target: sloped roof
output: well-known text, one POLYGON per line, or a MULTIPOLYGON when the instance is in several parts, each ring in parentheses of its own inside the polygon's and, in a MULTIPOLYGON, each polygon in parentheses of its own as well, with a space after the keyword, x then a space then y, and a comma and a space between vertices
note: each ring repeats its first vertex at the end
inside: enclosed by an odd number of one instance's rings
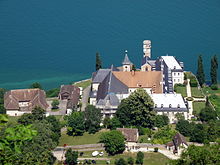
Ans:
POLYGON ((137 142, 138 140, 138 129, 134 128, 117 128, 118 131, 121 131, 125 138, 127 142, 137 142))
POLYGON ((188 146, 187 142, 185 138, 182 134, 178 133, 176 133, 175 136, 174 135, 172 141, 167 143, 166 145, 170 147, 175 146, 175 148, 179 147, 182 143, 188 146))
POLYGON ((120 103, 118 97, 113 93, 109 93, 109 95, 108 93, 104 99, 100 99, 97 104, 99 106, 104 106, 108 104, 111 106, 119 106, 120 103))
POLYGON ((125 65, 132 65, 131 61, 129 59, 127 54, 126 53, 123 61, 122 64, 125 65))
POLYGON ((99 69, 98 71, 93 74, 93 81, 92 79, 93 83, 100 83, 104 80, 111 70, 112 69, 99 69))
POLYGON ((4 98, 4 105, 5 109, 9 110, 12 109, 19 109, 19 102, 29 102, 31 107, 29 108, 34 108, 35 106, 39 106, 45 109, 49 106, 48 105, 46 101, 46 96, 44 91, 39 89, 19 89, 17 90, 11 90, 5 93, 4 98))
POLYGON ((78 87, 74 85, 62 85, 60 89, 60 95, 65 94, 63 93, 68 93, 69 96, 68 97, 67 108, 70 108, 78 104, 79 99, 80 95, 80 91, 79 87, 78 87))
POLYGON ((152 71, 144 72, 140 71, 132 72, 122 72, 124 71, 114 72, 113 70, 113 75, 120 81, 128 87, 131 88, 136 88, 140 87, 145 88, 151 88, 153 87, 154 92, 157 93, 162 93, 162 73, 161 71, 152 71))
POLYGON ((174 56, 161 56, 161 57, 164 61, 168 67, 168 68, 173 69, 182 69, 180 65, 177 61, 174 56))
POLYGON ((152 65, 150 66, 155 66, 155 64, 156 60, 152 60, 150 57, 146 56, 142 58, 142 64, 141 62, 142 65, 147 64, 152 65))
POLYGON ((113 72, 110 72, 106 78, 104 80, 99 86, 97 94, 97 100, 102 99, 104 99, 107 94, 112 93, 119 94, 117 93, 123 94, 127 94, 128 92, 128 87, 115 77, 113 73, 112 75, 113 72))

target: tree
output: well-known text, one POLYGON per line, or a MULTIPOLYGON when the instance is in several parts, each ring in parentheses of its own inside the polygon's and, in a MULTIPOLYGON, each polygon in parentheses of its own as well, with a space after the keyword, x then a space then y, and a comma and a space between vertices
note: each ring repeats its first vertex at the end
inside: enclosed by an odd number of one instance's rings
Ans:
POLYGON ((192 125, 193 124, 188 123, 190 122, 186 120, 179 120, 177 124, 176 125, 176 130, 180 132, 183 136, 190 136, 192 133, 192 128, 193 130, 192 125))
POLYGON ((153 136, 153 143, 158 144, 165 144, 172 140, 173 137, 176 133, 177 132, 169 127, 170 126, 165 126, 165 127, 158 129, 158 130, 153 136))
POLYGON ((65 159, 66 157, 65 163, 68 165, 76 165, 77 163, 78 156, 78 152, 77 151, 73 151, 70 147, 66 152, 65 155, 65 159))
POLYGON ((85 125, 84 116, 82 112, 72 112, 67 118, 67 134, 71 136, 79 136, 83 135, 83 134, 85 131, 85 125))
POLYGON ((100 56, 100 55, 97 51, 96 56, 96 71, 97 71, 102 68, 102 62, 100 56))
POLYGON ((24 114, 18 119, 18 123, 19 123, 23 125, 28 125, 33 123, 34 121, 33 115, 31 114, 26 113, 24 114))
POLYGON ((118 159, 115 160, 115 165, 127 165, 127 162, 123 159, 125 158, 119 158, 121 159, 116 160, 118 159))
POLYGON ((45 116, 46 111, 42 108, 37 106, 33 108, 35 109, 32 110, 33 119, 36 120, 42 120, 46 117, 45 116))
POLYGON ((4 95, 6 91, 5 89, 1 88, 0 89, 0 114, 6 114, 6 111, 4 107, 4 95))
POLYGON ((57 120, 55 116, 48 116, 46 119, 46 121, 52 125, 51 129, 54 133, 54 136, 52 137, 53 141, 56 141, 57 143, 58 144, 60 136, 61 136, 61 125, 58 119, 57 120))
POLYGON ((190 137, 190 141, 194 142, 203 143, 207 141, 208 140, 207 137, 207 131, 205 125, 201 124, 195 124, 193 130, 192 128, 192 133, 190 137))
POLYGON ((134 165, 134 159, 131 157, 130 156, 127 160, 128 164, 130 165, 134 165))
POLYGON ((59 107, 58 108, 59 104, 59 100, 58 99, 54 99, 51 104, 53 110, 54 109, 58 109, 59 107))
POLYGON ((169 120, 168 116, 164 115, 157 115, 155 118, 155 126, 160 128, 169 124, 169 120))
POLYGON ((136 68, 134 64, 132 66, 132 71, 136 71, 136 68))
POLYGON ((137 153, 136 161, 136 165, 137 164, 143 165, 144 155, 144 153, 140 151, 137 153))
POLYGON ((205 106, 207 107, 203 108, 199 114, 199 117, 202 122, 206 122, 212 120, 216 120, 217 119, 217 115, 216 111, 213 110, 211 106, 205 106))
POLYGON ((211 64, 210 75, 212 84, 217 84, 217 77, 218 73, 217 75, 218 65, 218 60, 216 55, 212 57, 211 60, 211 64))
POLYGON ((116 115, 121 122, 127 125, 128 124, 130 124, 136 126, 140 126, 145 127, 152 128, 154 124, 155 115, 155 111, 153 110, 153 106, 154 104, 151 98, 144 89, 140 88, 135 91, 127 98, 123 101, 123 108, 120 107, 117 111, 116 115), (126 120, 130 121, 128 122, 124 121, 126 120))
POLYGON ((187 150, 182 153, 181 158, 173 161, 172 162, 173 165, 203 165, 220 164, 220 157, 219 150, 220 146, 218 142, 216 144, 201 146, 190 145, 187 149, 187 150))
POLYGON ((31 87, 29 88, 37 88, 42 89, 42 87, 40 83, 36 82, 35 82, 29 86, 31 87))
POLYGON ((205 82, 205 75, 203 67, 203 62, 201 54, 200 56, 199 54, 198 61, 197 76, 198 81, 201 87, 205 82))
POLYGON ((85 109, 84 115, 85 117, 85 125, 86 131, 88 131, 90 133, 95 133, 100 130, 101 116, 102 118, 101 111, 101 110, 96 108, 96 107, 92 105, 88 105, 85 109))
POLYGON ((108 154, 113 155, 123 153, 123 152, 125 149, 125 139, 121 132, 120 132, 116 130, 111 130, 113 131, 103 133, 100 138, 100 142, 104 143, 104 145, 105 149, 108 154))
POLYGON ((117 117, 113 117, 113 118, 109 120, 109 125, 106 127, 112 130, 116 130, 114 129, 118 128, 122 127, 122 124, 121 123, 117 117))

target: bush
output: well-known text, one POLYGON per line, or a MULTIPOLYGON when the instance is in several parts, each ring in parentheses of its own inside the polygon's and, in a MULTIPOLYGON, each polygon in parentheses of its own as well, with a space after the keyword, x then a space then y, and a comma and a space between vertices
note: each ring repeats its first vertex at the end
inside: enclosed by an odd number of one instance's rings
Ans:
POLYGON ((122 158, 121 157, 118 161, 116 158, 115 163, 115 165, 127 165, 127 162, 122 158))
POLYGON ((186 100, 189 101, 193 101, 193 97, 187 97, 186 100))
POLYGON ((140 164, 143 165, 144 153, 139 151, 137 154, 136 163, 136 164, 140 164))
POLYGON ((196 79, 194 78, 192 79, 190 79, 190 86, 193 87, 198 87, 198 83, 196 79))
POLYGON ((155 147, 154 150, 154 152, 158 152, 158 147, 155 147))
POLYGON ((59 100, 55 99, 54 99, 51 104, 53 110, 54 109, 58 109, 59 107, 58 108, 59 102, 59 100))
POLYGON ((211 89, 214 90, 218 90, 218 85, 217 84, 213 84, 212 86, 211 84, 211 89))
POLYGON ((130 156, 127 160, 128 164, 130 165, 134 165, 134 159, 131 157, 130 156))
POLYGON ((55 89, 51 89, 47 91, 46 92, 46 97, 58 97, 58 96, 60 89, 58 88, 53 88, 55 89))

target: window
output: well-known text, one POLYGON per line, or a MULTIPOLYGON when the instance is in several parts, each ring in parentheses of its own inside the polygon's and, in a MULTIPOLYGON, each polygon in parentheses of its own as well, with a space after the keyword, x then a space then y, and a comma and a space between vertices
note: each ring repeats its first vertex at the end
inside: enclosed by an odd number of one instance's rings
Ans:
POLYGON ((180 75, 180 73, 177 74, 180 75))
POLYGON ((180 104, 179 105, 178 103, 177 108, 180 108, 180 104))
POLYGON ((180 80, 181 79, 178 79, 178 83, 180 80))
POLYGON ((173 105, 169 104, 169 108, 172 108, 172 106, 173 105))
POLYGON ((161 108, 163 108, 163 104, 161 104, 161 108))
POLYGON ((174 79, 174 82, 176 82, 176 79, 174 79))
POLYGON ((155 104, 155 108, 157 108, 157 104, 155 104))
POLYGON ((174 76, 176 76, 176 73, 174 71, 174 76))

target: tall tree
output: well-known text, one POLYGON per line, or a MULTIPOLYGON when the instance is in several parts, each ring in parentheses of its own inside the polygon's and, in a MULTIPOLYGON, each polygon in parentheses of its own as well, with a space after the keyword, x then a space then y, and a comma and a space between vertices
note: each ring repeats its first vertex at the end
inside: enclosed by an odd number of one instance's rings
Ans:
POLYGON ((85 131, 85 125, 84 116, 82 112, 72 112, 67 118, 67 134, 71 136, 79 136, 83 135, 83 134, 85 131))
POLYGON ((197 66, 198 64, 197 68, 198 66, 197 71, 197 78, 199 82, 199 83, 201 87, 205 82, 205 75, 203 67, 203 62, 202 57, 203 56, 199 55, 198 59, 198 63, 197 66))
POLYGON ((100 56, 100 55, 97 51, 96 56, 96 71, 102 68, 102 62, 100 56))
POLYGON ((140 151, 137 153, 136 164, 143 165, 144 155, 144 153, 140 151))
POLYGON ((65 155, 65 159, 66 157, 65 163, 68 165, 77 165, 78 161, 77 163, 78 156, 78 152, 77 151, 73 151, 70 147, 66 152, 65 155))
POLYGON ((114 130, 112 131, 103 133, 100 138, 100 142, 104 143, 104 145, 106 152, 110 154, 111 155, 120 154, 118 153, 123 153, 123 152, 125 149, 125 139, 121 132, 114 130))
POLYGON ((211 60, 211 67, 210 71, 211 81, 212 84, 217 84, 217 76, 218 64, 218 60, 216 55, 212 57, 211 60))
POLYGON ((153 109, 153 106, 154 104, 151 98, 144 89, 140 88, 135 91, 127 98, 125 99, 123 103, 124 104, 123 106, 119 106, 119 108, 116 113, 117 118, 124 124, 126 125, 130 124, 135 126, 139 126, 151 128, 154 126, 155 112, 153 109), (128 122, 124 121, 126 120, 130 121, 128 122))
POLYGON ((89 133, 93 133, 97 132, 100 128, 101 119, 102 115, 101 116, 101 111, 102 110, 98 109, 92 105, 88 105, 85 109, 84 115, 85 117, 85 125, 86 129, 89 133))

